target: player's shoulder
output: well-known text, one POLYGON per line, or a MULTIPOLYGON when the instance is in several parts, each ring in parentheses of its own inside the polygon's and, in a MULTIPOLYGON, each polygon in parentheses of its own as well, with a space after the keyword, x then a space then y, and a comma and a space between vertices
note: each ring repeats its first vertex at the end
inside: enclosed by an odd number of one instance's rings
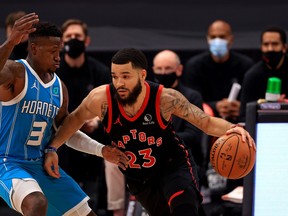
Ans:
MULTIPOLYGON (((90 92, 86 98, 82 101, 81 106, 84 107, 89 110, 97 116, 99 116, 99 117, 103 115, 103 111, 107 109, 108 104, 107 87, 110 85, 106 84, 95 88, 91 91, 90 92)), ((100 119, 102 119, 101 117, 100 119)))
POLYGON ((93 94, 100 93, 104 93, 108 90, 106 89, 109 88, 109 84, 102 84, 104 85, 99 85, 101 86, 96 87, 93 89, 92 89, 90 93, 93 94))
MULTIPOLYGON (((16 80, 18 80, 17 84, 19 81, 23 83, 25 79, 25 69, 24 65, 20 63, 13 60, 7 60, 4 65, 2 69, 0 72, 3 77, 7 77, 3 80, 2 79, 2 84, 7 83, 12 83, 16 84, 16 80), (15 79, 16 78, 18 79, 15 79), (21 80, 23 81, 20 81, 21 80)), ((21 85, 23 85, 22 83, 21 85)))
POLYGON ((100 86, 99 86, 91 90, 89 94, 88 93, 88 97, 95 99, 100 99, 98 100, 105 98, 107 98, 107 93, 106 95, 107 89, 108 87, 109 89, 109 84, 105 84, 100 86))
POLYGON ((18 72, 24 72, 25 70, 25 68, 23 64, 19 62, 12 60, 10 60, 8 59, 5 64, 3 70, 8 71, 13 73, 18 72))
POLYGON ((187 99, 178 91, 174 89, 170 88, 163 88, 160 97, 160 108, 162 116, 167 120, 169 119, 171 114, 172 114, 178 109, 186 102, 187 104, 187 99))
POLYGON ((168 101, 173 100, 179 98, 179 97, 181 94, 180 92, 172 88, 167 88, 163 87, 163 89, 162 89, 160 97, 161 101, 166 100, 164 101, 170 100, 168 101))

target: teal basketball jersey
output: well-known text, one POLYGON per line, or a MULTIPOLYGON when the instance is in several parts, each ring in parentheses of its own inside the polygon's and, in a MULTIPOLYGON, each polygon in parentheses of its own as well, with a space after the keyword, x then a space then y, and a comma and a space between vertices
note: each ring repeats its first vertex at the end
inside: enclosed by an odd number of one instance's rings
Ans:
POLYGON ((31 67, 26 60, 17 60, 25 66, 25 86, 21 93, 12 100, 5 102, 0 102, 0 158, 6 158, 20 160, 31 160, 40 158, 43 156, 45 147, 48 145, 52 134, 52 126, 54 119, 58 112, 62 104, 63 97, 61 81, 55 73, 53 74, 53 78, 49 83, 44 83, 37 74, 31 67))

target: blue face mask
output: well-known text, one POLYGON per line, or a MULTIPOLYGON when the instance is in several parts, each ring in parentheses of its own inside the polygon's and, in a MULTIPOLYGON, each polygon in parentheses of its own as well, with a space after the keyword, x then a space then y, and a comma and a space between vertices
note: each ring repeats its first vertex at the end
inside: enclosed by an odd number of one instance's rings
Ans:
POLYGON ((220 58, 224 57, 228 52, 228 41, 224 39, 218 38, 214 38, 216 39, 209 40, 209 46, 210 52, 211 52, 213 56, 220 58))

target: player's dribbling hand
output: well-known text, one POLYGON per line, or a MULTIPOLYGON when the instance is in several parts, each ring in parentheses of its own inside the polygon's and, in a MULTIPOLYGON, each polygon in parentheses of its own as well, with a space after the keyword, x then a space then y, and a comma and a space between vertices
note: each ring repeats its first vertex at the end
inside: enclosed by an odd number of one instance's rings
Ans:
POLYGON ((237 133, 241 135, 242 137, 242 141, 244 142, 248 141, 249 146, 254 148, 255 152, 256 150, 256 145, 254 140, 251 136, 248 131, 245 130, 242 126, 236 125, 232 125, 230 129, 226 131, 226 135, 228 135, 232 133, 237 133))
POLYGON ((59 173, 58 160, 58 156, 56 152, 50 152, 45 154, 44 168, 49 175, 55 178, 59 178, 61 177, 59 173))
POLYGON ((127 155, 115 147, 108 146, 104 146, 102 150, 102 154, 104 159, 119 166, 121 169, 126 170, 127 166, 128 168, 128 163, 129 159, 127 155))

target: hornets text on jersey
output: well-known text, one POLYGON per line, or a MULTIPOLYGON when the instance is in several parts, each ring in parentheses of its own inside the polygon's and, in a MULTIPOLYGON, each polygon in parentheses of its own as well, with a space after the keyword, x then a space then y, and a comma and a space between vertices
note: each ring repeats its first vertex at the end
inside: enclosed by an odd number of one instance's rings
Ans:
POLYGON ((60 79, 54 73, 52 80, 45 84, 31 67, 26 60, 19 60, 25 67, 25 83, 24 88, 20 94, 10 101, 4 102, 0 102, 0 115, 1 119, 0 126, 0 149, 2 161, 5 158, 20 160, 34 160, 42 157, 44 153, 43 151, 50 139, 52 134, 52 127, 53 121, 58 112, 59 108, 61 107, 63 98, 62 93, 62 88, 60 79))

